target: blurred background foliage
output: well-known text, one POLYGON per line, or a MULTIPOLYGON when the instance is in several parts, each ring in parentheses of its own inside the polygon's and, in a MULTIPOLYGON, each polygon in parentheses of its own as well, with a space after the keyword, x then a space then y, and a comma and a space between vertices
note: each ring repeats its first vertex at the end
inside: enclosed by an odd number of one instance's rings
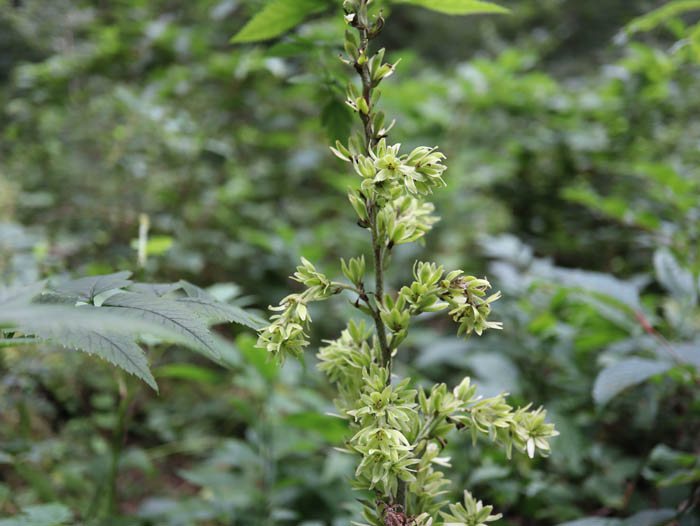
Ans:
MULTIPOLYGON (((502 453, 458 439, 446 446, 458 478, 455 495, 465 486, 504 513, 503 525, 553 525, 592 516, 580 525, 667 524, 697 526, 700 473, 700 119, 700 75, 696 13, 677 13, 643 33, 631 32, 630 21, 668 3, 649 0, 511 0, 509 16, 448 17, 413 6, 392 6, 382 39, 391 59, 403 62, 382 93, 387 112, 398 120, 392 138, 407 145, 439 144, 449 159, 448 188, 434 195, 441 221, 425 246, 405 245, 394 253, 396 288, 408 277, 412 260, 424 254, 444 265, 488 276, 505 297, 495 311, 506 323, 504 332, 464 343, 429 316, 402 349, 397 373, 452 384, 468 373, 478 381, 484 396, 506 389, 515 398, 544 404, 561 433, 548 460, 507 462, 502 453)), ((257 0, 0 0, 0 280, 23 284, 51 275, 86 275, 129 269, 151 282, 190 280, 223 300, 261 310, 287 293, 291 271, 302 254, 330 275, 339 273, 338 259, 366 249, 344 194, 356 177, 327 152, 328 141, 346 137, 353 120, 341 101, 346 72, 337 59, 343 29, 336 2, 281 38, 259 45, 230 45, 230 38, 264 3, 257 0), (148 264, 138 270, 135 245, 142 213, 150 222, 148 264)), ((358 508, 344 478, 352 469, 352 460, 333 450, 346 432, 341 422, 330 417, 332 392, 315 370, 313 357, 278 371, 262 357, 249 330, 224 328, 220 332, 234 341, 240 356, 230 371, 175 348, 150 356, 161 395, 137 384, 119 468, 117 513, 103 498, 110 464, 109 443, 117 427, 118 393, 113 371, 98 360, 49 348, 0 348, 0 516, 26 514, 3 524, 49 524, 31 519, 53 511, 53 522, 161 525, 346 525, 358 508), (67 509, 46 509, 58 501, 67 509)), ((348 305, 338 302, 315 317, 314 341, 335 336, 348 305)))

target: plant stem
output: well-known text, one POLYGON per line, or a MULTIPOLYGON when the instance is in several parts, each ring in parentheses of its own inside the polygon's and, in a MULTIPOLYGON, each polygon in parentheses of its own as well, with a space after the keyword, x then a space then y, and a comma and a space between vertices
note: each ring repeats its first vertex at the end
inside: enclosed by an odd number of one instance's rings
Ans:
MULTIPOLYGON (((375 328, 381 352, 379 359, 380 365, 388 370, 387 385, 391 385, 392 363, 392 351, 387 340, 386 327, 381 317, 380 312, 384 296, 385 239, 379 235, 378 222, 378 211, 376 201, 366 203, 368 211, 369 226, 371 234, 373 261, 373 268, 375 276, 375 307, 367 302, 375 324, 375 328)), ((355 68, 362 80, 362 95, 369 109, 367 113, 359 112, 364 128, 366 154, 369 155, 377 140, 373 126, 372 111, 372 91, 374 87, 367 61, 363 64, 356 64, 355 68)), ((369 23, 366 12, 366 1, 363 1, 357 26, 361 41, 361 47, 368 56, 370 36, 369 23)), ((399 479, 396 497, 394 501, 405 509, 406 505, 406 482, 399 479)))
POLYGON ((119 463, 123 447, 124 437, 126 431, 129 405, 131 400, 127 382, 123 375, 119 372, 118 379, 119 393, 120 399, 117 417, 117 426, 113 435, 112 452, 109 480, 107 513, 111 516, 117 515, 118 507, 118 498, 117 483, 119 468, 119 463))
MULTIPOLYGON (((384 240, 379 237, 377 219, 378 211, 375 202, 367 203, 370 227, 373 256, 373 268, 375 276, 375 296, 376 308, 371 308, 381 352, 380 365, 388 369, 389 373, 387 384, 391 384, 392 357, 386 334, 386 328, 378 310, 383 301, 384 291, 384 271, 383 250, 384 240)), ((371 102, 373 85, 367 61, 363 64, 356 64, 355 68, 361 78, 362 84, 362 95, 369 109, 368 113, 359 112, 364 127, 366 155, 369 155, 376 141, 375 134, 372 123, 372 109, 371 102)), ((362 49, 368 50, 370 38, 369 24, 366 15, 359 18, 357 28, 360 35, 362 49)))

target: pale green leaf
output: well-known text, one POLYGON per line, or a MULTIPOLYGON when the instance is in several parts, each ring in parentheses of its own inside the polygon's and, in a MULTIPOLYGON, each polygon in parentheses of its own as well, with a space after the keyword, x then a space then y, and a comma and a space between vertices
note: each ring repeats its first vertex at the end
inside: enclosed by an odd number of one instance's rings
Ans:
POLYGON ((661 526, 667 523, 671 519, 677 516, 677 512, 675 510, 666 508, 666 509, 647 510, 637 513, 623 521, 622 526, 661 526))
POLYGON ((21 514, 16 516, 4 519, 0 519, 0 526, 56 526, 65 524, 72 520, 72 513, 63 505, 56 503, 32 506, 23 509, 21 514))
POLYGON ((456 15, 488 14, 493 13, 510 13, 509 9, 490 2, 478 0, 395 0, 395 2, 413 4, 432 10, 447 14, 456 15))
POLYGON ((113 274, 87 277, 74 280, 67 281, 51 287, 56 292, 72 296, 81 301, 90 302, 98 295, 109 290, 123 288, 133 283, 128 279, 131 275, 130 271, 122 271, 113 274))
POLYGON ((564 523, 560 523, 558 526, 618 526, 622 523, 620 520, 616 519, 597 517, 592 517, 588 518, 580 519, 564 523))
POLYGON ((249 313, 239 307, 221 302, 215 299, 202 289, 182 279, 179 284, 188 296, 176 298, 176 301, 185 305, 202 316, 210 323, 235 322, 246 326, 256 330, 266 325, 266 323, 249 313))
POLYGON ((114 331, 96 330, 74 324, 67 324, 60 326, 50 326, 42 325, 41 319, 22 325, 22 331, 67 347, 96 355, 132 374, 146 382, 149 386, 158 391, 156 382, 150 371, 147 358, 143 350, 134 340, 134 335, 125 335, 114 331))
POLYGON ((129 292, 114 294, 105 301, 100 309, 137 320, 144 320, 163 327, 167 330, 169 339, 190 347, 202 353, 211 359, 216 360, 221 359, 221 354, 210 332, 202 320, 183 305, 173 300, 163 298, 147 296, 129 292))
POLYGON ((43 291, 46 285, 46 281, 39 282, 24 286, 16 286, 6 287, 0 286, 0 307, 6 308, 12 305, 16 306, 29 304, 32 300, 43 291))
POLYGON ((656 375, 667 371, 672 367, 673 363, 639 358, 627 358, 614 363, 608 366, 601 371, 595 381, 593 389, 593 397, 596 403, 601 405, 606 403, 626 388, 636 385, 656 375))
POLYGON ((278 36, 300 24, 308 15, 320 12, 328 7, 328 3, 324 0, 272 0, 245 25, 231 40, 235 43, 246 43, 267 40, 278 36))
POLYGON ((680 265, 671 252, 666 249, 659 249, 654 254, 654 265, 657 279, 661 285, 677 299, 687 301, 694 305, 697 301, 697 292, 695 286, 695 281, 691 272, 680 265))

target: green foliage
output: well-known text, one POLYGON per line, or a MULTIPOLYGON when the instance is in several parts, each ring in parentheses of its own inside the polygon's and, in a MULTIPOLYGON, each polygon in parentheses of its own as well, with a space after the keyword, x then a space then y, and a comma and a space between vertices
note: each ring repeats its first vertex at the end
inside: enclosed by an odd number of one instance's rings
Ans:
POLYGON ((302 22, 309 15, 326 9, 328 5, 327 0, 272 0, 258 13, 232 38, 232 42, 237 43, 253 42, 271 39, 278 36, 302 22))
POLYGON ((49 342, 96 355, 140 378, 157 390, 156 382, 150 371, 145 353, 137 343, 145 334, 185 345, 215 361, 226 363, 227 347, 208 330, 207 323, 235 321, 256 329, 261 324, 239 308, 218 302, 197 287, 185 282, 169 285, 150 286, 129 281, 130 271, 60 282, 55 285, 48 285, 44 282, 20 288, 0 289, 0 328, 11 336, 2 340, 2 345, 8 347, 49 342), (181 288, 184 294, 176 295, 181 288))
POLYGON ((58 526, 70 522, 72 518, 69 510, 60 504, 47 504, 45 505, 31 506, 23 509, 21 514, 15 517, 7 519, 0 519, 0 526, 58 526))
POLYGON ((484 1, 476 0, 396 0, 401 3, 408 3, 421 6, 436 11, 447 14, 456 15, 465 15, 494 13, 508 13, 509 10, 496 4, 484 1))
MULTIPOLYGON (((504 292, 488 317, 503 322, 504 331, 485 331, 482 337, 456 338, 446 312, 430 312, 431 285, 414 286, 426 312, 413 318, 394 362, 394 376, 413 378, 411 389, 444 381, 447 395, 468 375, 486 400, 508 391, 507 405, 517 408, 532 399, 546 406, 561 435, 546 460, 495 448, 485 433, 451 433, 445 445, 434 441, 417 466, 416 476, 451 503, 463 502, 462 487, 504 515, 503 523, 553 525, 588 517, 587 524, 637 524, 660 510, 682 526, 696 526, 698 465, 697 310, 679 287, 691 275, 697 284, 698 115, 700 111, 694 11, 674 14, 648 32, 629 31, 630 20, 682 2, 610 0, 517 0, 508 17, 463 18, 384 1, 388 21, 378 43, 390 64, 403 60, 381 104, 397 120, 387 144, 403 143, 399 155, 436 143, 448 160, 444 186, 429 196, 435 206, 406 197, 383 220, 395 239, 386 286, 394 303, 404 286, 412 289, 414 260, 436 261, 435 268, 466 269, 504 292), (627 360, 646 360, 669 369, 619 391, 604 404, 594 403, 595 379, 627 360), (670 253, 676 265, 661 257, 667 278, 656 275, 655 251, 670 253), (513 234, 492 239, 480 249, 480 234, 513 234)), ((118 2, 7 0, 0 11, 0 165, 0 281, 28 285, 49 276, 102 275, 132 266, 145 239, 148 257, 138 279, 168 285, 137 288, 163 294, 181 279, 202 285, 216 301, 261 309, 289 293, 288 270, 303 256, 331 281, 353 283, 348 255, 365 255, 364 283, 374 280, 372 255, 344 195, 362 179, 323 150, 324 139, 346 141, 351 122, 338 55, 344 26, 333 2, 269 44, 229 46, 230 35, 269 3, 259 0, 125 0, 118 2), (144 212, 151 222, 146 236, 139 235, 144 212)), ((277 368, 238 325, 209 331, 226 339, 226 370, 200 354, 149 335, 140 340, 160 389, 158 396, 141 382, 84 355, 15 335, 0 341, 0 517, 43 503, 62 501, 80 525, 99 522, 149 526, 347 524, 364 511, 347 483, 361 457, 332 450, 348 433, 349 420, 326 416, 338 394, 316 370, 314 352, 277 368), (123 436, 118 422, 123 398, 128 402, 123 436), (110 507, 112 472, 116 481, 116 507, 110 507)), ((361 390, 363 376, 345 365, 377 360, 368 322, 362 339, 337 320, 363 317, 352 301, 310 302, 309 349, 321 349, 323 365, 361 390)), ((366 521, 401 515, 385 501, 366 521)), ((205 324, 219 315, 201 310, 205 324)), ((182 288, 167 297, 186 298, 182 288)), ((306 288, 293 281, 294 294, 306 288)))

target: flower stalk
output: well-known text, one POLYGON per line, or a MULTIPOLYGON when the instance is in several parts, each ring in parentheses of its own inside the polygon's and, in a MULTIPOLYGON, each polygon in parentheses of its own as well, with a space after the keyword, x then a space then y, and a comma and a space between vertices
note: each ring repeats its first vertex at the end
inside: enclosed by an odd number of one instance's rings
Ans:
POLYGON ((342 270, 350 284, 330 280, 305 258, 292 278, 306 286, 303 292, 289 295, 274 307, 270 325, 259 332, 258 347, 266 349, 279 364, 289 356, 300 357, 309 342, 310 317, 307 305, 347 291, 357 295, 353 305, 373 320, 373 329, 363 321, 350 320, 338 339, 326 341, 318 351, 319 367, 339 389, 335 403, 340 415, 349 421, 352 435, 345 440, 344 451, 359 456, 353 487, 373 495, 373 500, 362 499, 364 524, 374 526, 429 526, 434 525, 481 526, 500 517, 466 491, 462 503, 451 504, 443 498, 449 483, 441 469, 449 466, 449 458, 439 456, 451 432, 459 430, 470 432, 474 441, 482 437, 504 447, 509 458, 514 449, 532 456, 549 454, 549 438, 557 435, 553 425, 546 422, 544 409, 514 408, 506 402, 505 394, 483 400, 468 377, 450 391, 444 383, 434 385, 429 392, 412 388, 411 378, 394 378, 392 363, 406 337, 413 318, 425 312, 446 311, 458 325, 457 333, 466 339, 489 329, 502 329, 501 323, 490 320, 492 303, 500 298, 500 293, 489 294, 490 283, 460 270, 448 271, 432 262, 415 262, 412 282, 394 292, 385 290, 385 272, 393 246, 422 240, 438 219, 426 197, 444 184, 445 156, 435 147, 421 146, 408 153, 401 153, 401 145, 387 142, 393 123, 386 125, 385 113, 377 109, 381 94, 377 86, 393 73, 398 63, 384 63, 384 49, 371 53, 370 44, 386 24, 381 11, 370 17, 371 0, 344 0, 343 5, 347 25, 342 60, 354 68, 359 77, 359 86, 351 82, 347 85, 347 105, 358 114, 362 129, 345 144, 338 140, 331 150, 335 156, 353 167, 359 182, 348 190, 348 197, 360 226, 369 230, 374 278, 374 291, 365 290, 365 256, 340 261, 342 270))

